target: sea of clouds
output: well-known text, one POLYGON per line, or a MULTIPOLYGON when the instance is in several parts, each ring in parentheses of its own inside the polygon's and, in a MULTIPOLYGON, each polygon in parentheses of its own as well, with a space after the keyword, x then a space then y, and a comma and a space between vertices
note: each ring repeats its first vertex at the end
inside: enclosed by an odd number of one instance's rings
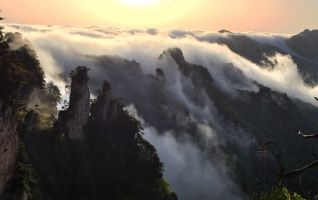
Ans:
MULTIPOLYGON (((139 29, 127 29, 95 27, 49 26, 10 24, 4 24, 6 32, 20 32, 32 43, 45 72, 47 81, 52 80, 58 85, 62 92, 64 100, 68 98, 64 91, 64 86, 70 83, 69 74, 76 66, 86 66, 90 68, 89 75, 91 79, 88 84, 92 91, 96 91, 101 85, 103 80, 110 80, 116 82, 116 78, 102 72, 87 55, 114 55, 140 63, 140 67, 145 74, 154 74, 157 67, 163 68, 173 97, 177 103, 184 106, 192 114, 188 116, 181 115, 177 122, 181 124, 194 123, 197 127, 197 134, 202 136, 200 146, 188 138, 189 133, 184 133, 184 137, 176 139, 174 135, 175 130, 169 130, 161 132, 143 116, 144 110, 138 110, 134 105, 134 96, 132 92, 125 91, 125 85, 113 88, 119 96, 123 95, 129 111, 142 122, 145 129, 145 138, 155 145, 159 155, 165 166, 164 176, 182 200, 203 199, 242 199, 246 198, 232 176, 233 172, 228 163, 235 158, 230 157, 223 152, 221 147, 225 145, 225 141, 233 140, 243 148, 248 148, 256 142, 245 130, 230 125, 223 127, 220 121, 222 120, 212 102, 202 93, 202 100, 206 106, 202 107, 197 106, 185 93, 187 89, 191 90, 192 83, 182 78, 175 63, 167 61, 159 61, 158 56, 166 49, 176 47, 181 49, 186 61, 206 67, 214 80, 214 84, 222 91, 234 98, 237 94, 233 88, 255 91, 259 90, 250 80, 256 80, 262 84, 307 102, 316 103, 313 97, 318 93, 318 87, 308 87, 303 81, 297 69, 297 65, 293 61, 290 56, 277 54, 269 59, 278 63, 272 70, 256 64, 233 52, 226 45, 220 45, 216 42, 221 38, 233 40, 233 35, 245 35, 262 44, 270 44, 276 46, 291 55, 298 56, 284 43, 291 35, 247 32, 243 33, 216 32, 200 30, 161 30, 150 28, 145 30, 139 29), (245 80, 243 84, 232 84, 227 77, 229 72, 225 72, 224 65, 231 63, 243 74, 239 75, 245 80), (225 132, 232 136, 219 137, 218 132, 225 132), (211 148, 216 156, 211 159, 211 148)), ((93 96, 97 94, 92 92, 93 96)))

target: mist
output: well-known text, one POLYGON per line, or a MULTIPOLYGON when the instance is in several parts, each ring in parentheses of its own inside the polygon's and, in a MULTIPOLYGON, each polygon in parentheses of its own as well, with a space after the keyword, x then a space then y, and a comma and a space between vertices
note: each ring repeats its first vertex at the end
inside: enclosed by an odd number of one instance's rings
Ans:
MULTIPOLYGON (((223 37, 227 38, 231 37, 229 33, 224 33, 201 31, 187 31, 163 30, 154 35, 148 30, 123 30, 115 28, 81 27, 32 26, 30 25, 6 25, 6 31, 11 32, 19 31, 32 42, 37 52, 40 61, 45 71, 48 80, 55 79, 56 74, 63 74, 65 77, 75 66, 80 65, 89 64, 82 55, 116 55, 129 60, 136 60, 140 65, 145 74, 153 73, 157 66, 156 61, 159 55, 165 50, 172 47, 177 47, 181 49, 187 61, 191 63, 203 65, 208 68, 213 78, 217 79, 219 75, 223 75, 221 71, 224 64, 231 63, 237 68, 243 71, 245 76, 262 84, 271 87, 307 102, 315 103, 312 97, 317 93, 317 87, 309 88, 304 84, 292 59, 288 56, 277 54, 269 59, 277 62, 276 66, 274 70, 267 70, 234 53, 225 46, 213 42, 218 38, 223 37), (214 39, 209 41, 198 38, 200 34, 206 36, 210 34, 214 39), (90 33, 95 34, 94 36, 83 33, 90 33), (178 36, 171 37, 171 33, 178 36), (99 33, 99 38, 95 35, 99 33)), ((289 37, 285 35, 275 35, 266 33, 262 35, 253 33, 240 33, 263 43, 269 43, 274 44, 283 49, 288 47, 282 42, 289 37)), ((92 68, 95 66, 87 66, 92 68)))
POLYGON ((159 156, 165 167, 164 176, 182 200, 199 199, 246 199, 231 167, 231 163, 235 161, 235 155, 229 155, 224 151, 229 143, 236 145, 239 153, 246 149, 252 149, 257 145, 255 140, 248 130, 241 127, 236 127, 231 123, 224 120, 204 90, 198 90, 191 80, 181 74, 174 59, 170 55, 157 59, 167 49, 177 47, 182 51, 185 60, 190 63, 205 66, 213 79, 213 84, 220 90, 233 99, 238 98, 237 90, 244 90, 257 92, 259 88, 254 81, 288 95, 306 102, 315 103, 314 97, 318 92, 318 86, 310 87, 305 84, 291 55, 298 55, 283 43, 290 36, 273 34, 239 33, 233 34, 247 36, 259 43, 274 45, 290 55, 285 55, 278 53, 270 57, 265 55, 276 67, 268 68, 266 63, 257 64, 233 52, 225 45, 219 44, 220 38, 235 41, 232 33, 223 33, 200 30, 165 30, 149 29, 145 30, 90 27, 65 27, 21 25, 7 24, 5 30, 13 32, 18 31, 32 43, 45 72, 47 81, 52 80, 61 90, 63 99, 67 99, 68 95, 64 92, 64 86, 70 83, 69 73, 78 66, 85 66, 90 67, 88 84, 93 98, 105 79, 111 83, 113 94, 124 99, 128 110, 141 121, 145 132, 144 137, 156 147, 159 156), (165 80, 158 79, 155 75, 156 68, 161 68, 165 74, 165 80))

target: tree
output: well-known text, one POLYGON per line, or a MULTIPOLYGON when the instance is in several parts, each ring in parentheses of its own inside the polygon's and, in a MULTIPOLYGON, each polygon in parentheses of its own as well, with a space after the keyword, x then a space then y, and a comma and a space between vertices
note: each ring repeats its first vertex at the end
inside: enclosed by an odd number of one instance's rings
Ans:
MULTIPOLYGON (((278 144, 272 141, 267 141, 263 143, 263 145, 257 151, 263 155, 263 161, 262 178, 261 182, 256 185, 259 185, 264 182, 265 178, 265 174, 266 156, 267 154, 275 156, 279 166, 280 170, 278 175, 276 179, 278 181, 286 180, 290 180, 298 178, 303 191, 308 198, 308 199, 312 199, 313 197, 314 192, 318 191, 318 187, 312 190, 307 190, 307 193, 302 183, 302 176, 307 172, 313 169, 318 167, 318 160, 317 156, 313 153, 312 153, 316 159, 316 160, 312 162, 307 165, 297 169, 295 169, 286 173, 285 168, 283 162, 281 158, 282 152, 278 144), (277 150, 277 152, 269 151, 268 152, 265 148, 270 145, 273 145, 277 150)), ((309 138, 318 138, 318 134, 314 134, 308 135, 304 134, 301 130, 297 131, 294 131, 299 135, 306 139, 309 138)), ((318 98, 315 97, 315 98, 318 102, 318 98)), ((313 198, 318 200, 318 197, 313 198)))
POLYGON ((250 199, 251 200, 306 200, 302 198, 301 199, 300 195, 299 195, 295 193, 292 194, 292 192, 288 191, 287 188, 280 185, 278 186, 273 188, 271 194, 263 193, 263 192, 259 195, 254 193, 250 199))
MULTIPOLYGON (((25 81, 25 79, 23 71, 19 65, 19 64, 12 54, 11 54, 8 43, 6 41, 2 30, 5 28, 2 26, 0 26, 0 92, 3 97, 7 97, 8 95, 13 93, 13 94, 17 95, 17 92, 20 87, 25 81)), ((0 20, 3 20, 5 18, 0 17, 0 20)), ((13 98, 15 97, 10 97, 13 98)))

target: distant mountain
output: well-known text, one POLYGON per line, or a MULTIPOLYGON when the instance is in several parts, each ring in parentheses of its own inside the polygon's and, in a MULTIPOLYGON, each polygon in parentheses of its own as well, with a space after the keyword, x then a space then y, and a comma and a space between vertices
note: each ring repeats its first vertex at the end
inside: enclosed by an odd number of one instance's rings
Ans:
MULTIPOLYGON (((295 169, 310 163, 313 159, 309 155, 316 150, 316 141, 308 140, 303 140, 294 132, 301 129, 305 133, 312 133, 318 130, 318 124, 315 119, 318 114, 318 108, 301 100, 292 98, 285 94, 260 84, 255 80, 248 79, 240 70, 230 63, 223 65, 224 81, 234 88, 248 88, 246 89, 233 89, 234 96, 225 91, 215 82, 213 77, 204 66, 193 64, 185 60, 182 50, 178 48, 171 48, 162 52, 157 59, 162 62, 167 62, 178 67, 175 73, 180 75, 180 82, 170 83, 156 73, 145 75, 136 61, 130 61, 117 56, 86 56, 104 75, 112 85, 112 89, 117 95, 122 97, 127 105, 133 104, 146 123, 154 127, 161 133, 171 131, 175 137, 181 140, 186 136, 203 151, 207 153, 207 159, 213 160, 218 159, 217 148, 221 148, 229 157, 235 157, 231 164, 235 173, 231 178, 237 181, 246 193, 250 193, 254 190, 269 190, 275 183, 277 169, 275 160, 267 160, 267 180, 262 189, 254 186, 259 181, 262 167, 256 150, 264 141, 273 140, 280 144, 282 150, 285 154, 283 158, 285 166, 289 169, 295 169), (200 134, 201 126, 205 123, 212 127, 218 138, 226 142, 217 147, 209 143, 205 144, 205 138, 200 134), (185 96, 178 97, 179 89, 185 96), (179 88, 176 88, 176 84, 180 84, 179 88), (203 121, 209 119, 208 123, 203 121), (254 143, 251 138, 255 139, 254 143)), ((262 45, 245 36, 238 37, 246 51, 236 47, 239 52, 251 56, 253 51, 258 53, 261 57, 261 52, 267 49, 278 50, 277 47, 262 45)), ((302 192, 297 182, 283 181, 288 188, 299 193, 302 192)), ((304 178, 304 182, 308 183, 318 175, 313 173, 310 177, 304 178)), ((89 83, 91 88, 95 88, 98 81, 94 80, 89 83)), ((171 76, 171 70, 161 69, 163 73, 171 76)))
POLYGON ((293 36, 288 40, 287 39, 286 44, 296 52, 300 56, 309 60, 313 60, 318 62, 318 30, 309 30, 307 29, 302 32, 298 34, 293 36))
MULTIPOLYGON (((207 119, 212 120, 207 122, 214 130, 219 138, 226 141, 219 147, 228 155, 236 158, 231 164, 236 173, 232 176, 247 193, 261 189, 254 186, 259 181, 262 167, 256 150, 264 141, 273 140, 282 145, 281 149, 285 154, 283 159, 287 168, 292 170, 312 162, 311 154, 316 148, 315 141, 308 140, 304 141, 294 131, 301 130, 308 133, 312 133, 318 130, 318 124, 315 119, 318 114, 318 108, 301 100, 292 98, 285 94, 260 84, 255 80, 248 79, 240 70, 230 63, 223 66, 225 81, 234 88, 253 88, 257 91, 249 89, 233 89, 235 96, 226 92, 215 83, 213 77, 205 67, 187 62, 184 57, 181 48, 171 48, 162 52, 158 59, 163 62, 167 62, 178 67, 176 73, 180 73, 180 83, 170 83, 157 74, 144 74, 137 63, 117 56, 88 56, 92 63, 100 69, 100 73, 103 73, 112 84, 113 91, 119 96, 123 97, 126 104, 133 104, 146 123, 156 128, 161 133, 171 130, 175 137, 181 140, 186 135, 204 151, 208 152, 208 159, 215 160, 217 156, 215 146, 203 145, 205 139, 200 133, 201 120, 207 119), (243 138, 254 138, 256 142, 243 142, 243 138), (181 101, 178 96, 178 89, 182 91, 184 95, 181 101), (176 89, 175 84, 182 84, 176 89), (188 121, 183 124, 181 119, 188 121), (206 107, 208 113, 203 113, 206 107)), ((270 160, 268 165, 267 180, 263 188, 269 190, 271 186, 276 184, 275 180, 277 173, 275 160, 270 160)), ((265 47, 246 37, 237 37, 242 41, 241 45, 245 42, 261 52, 265 47)), ((301 193, 298 183, 285 181, 288 188, 301 193)), ((304 178, 304 182, 309 182, 314 177, 318 178, 315 173, 311 177, 304 178)), ((245 46, 246 52, 253 52, 245 46)), ((94 88, 95 83, 91 81, 91 87, 94 88)), ((169 71, 162 70, 164 75, 169 71)))
MULTIPOLYGON (((303 32, 293 36, 285 41, 286 45, 298 54, 290 55, 295 63, 296 63, 301 74, 304 80, 307 84, 312 85, 316 84, 318 80, 318 30, 311 30, 306 29, 303 32)), ((230 36, 234 39, 227 39, 220 36, 218 43, 227 45, 232 51, 244 57, 257 64, 264 65, 268 67, 274 67, 275 64, 268 60, 267 56, 272 56, 277 53, 287 55, 290 53, 285 51, 278 46, 272 44, 266 43, 260 43, 246 35, 232 34, 234 33, 224 30, 219 33, 230 33, 230 36)))

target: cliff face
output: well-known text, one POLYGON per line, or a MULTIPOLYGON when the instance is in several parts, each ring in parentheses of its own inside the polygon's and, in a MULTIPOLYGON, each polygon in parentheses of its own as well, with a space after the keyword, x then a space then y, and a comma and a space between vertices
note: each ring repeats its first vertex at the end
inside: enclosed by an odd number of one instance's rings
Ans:
MULTIPOLYGON (((38 101, 39 95, 40 93, 44 102, 44 97, 49 98, 44 86, 45 82, 44 77, 44 73, 36 54, 30 43, 25 41, 21 42, 17 45, 18 40, 23 40, 22 34, 16 33, 7 33, 5 37, 1 29, 0 32, 0 114, 0 199, 17 199, 26 200, 28 197, 27 192, 15 186, 25 180, 24 174, 18 174, 13 172, 17 169, 16 160, 19 157, 18 152, 19 145, 18 134, 16 130, 18 123, 16 113, 17 109, 32 109, 38 101), (22 106, 25 103, 26 107, 22 106)), ((30 112, 26 125, 26 133, 32 130, 34 115, 30 112)), ((24 113, 23 111, 19 111, 19 118, 23 117, 24 113)), ((56 90, 55 93, 58 96, 52 96, 58 98, 59 98, 56 90)), ((18 127, 23 127, 22 122, 18 127)), ((50 102, 54 102, 52 97, 50 102)))
POLYGON ((102 90, 98 97, 97 98, 96 105, 98 113, 95 117, 95 113, 92 113, 92 117, 94 117, 101 120, 103 122, 104 122, 111 118, 115 116, 117 112, 117 103, 115 99, 113 99, 111 91, 111 86, 106 80, 103 85, 102 90))
POLYGON ((0 156, 0 196, 3 192, 6 184, 14 175, 15 161, 17 157, 18 147, 18 135, 16 131, 17 124, 17 120, 15 115, 13 112, 13 108, 9 104, 10 100, 6 101, 0 98, 0 156))
POLYGON ((87 82, 88 81, 84 80, 73 79, 71 86, 70 102, 66 117, 67 118, 67 122, 66 123, 68 131, 67 132, 68 136, 72 139, 81 139, 85 137, 83 129, 83 125, 87 123, 89 115, 90 95, 89 89, 87 86, 87 82))
POLYGON ((87 84, 88 79, 87 74, 87 68, 77 68, 76 73, 72 76, 71 91, 70 97, 69 108, 65 111, 59 111, 58 127, 59 131, 63 133, 68 135, 69 138, 74 139, 85 139, 85 131, 83 126, 88 122, 90 102, 90 93, 87 84))
POLYGON ((88 78, 87 75, 87 68, 82 67, 76 69, 76 76, 72 76, 71 90, 70 97, 69 108, 66 110, 59 111, 57 124, 56 125, 59 132, 67 135, 71 139, 84 139, 86 136, 86 129, 89 124, 95 128, 95 132, 98 133, 102 130, 106 122, 117 117, 123 105, 119 99, 114 99, 111 92, 111 86, 106 80, 104 83, 102 89, 98 91, 99 95, 95 101, 90 108, 90 92, 87 83, 88 78), (91 115, 89 115, 91 111, 91 115))

